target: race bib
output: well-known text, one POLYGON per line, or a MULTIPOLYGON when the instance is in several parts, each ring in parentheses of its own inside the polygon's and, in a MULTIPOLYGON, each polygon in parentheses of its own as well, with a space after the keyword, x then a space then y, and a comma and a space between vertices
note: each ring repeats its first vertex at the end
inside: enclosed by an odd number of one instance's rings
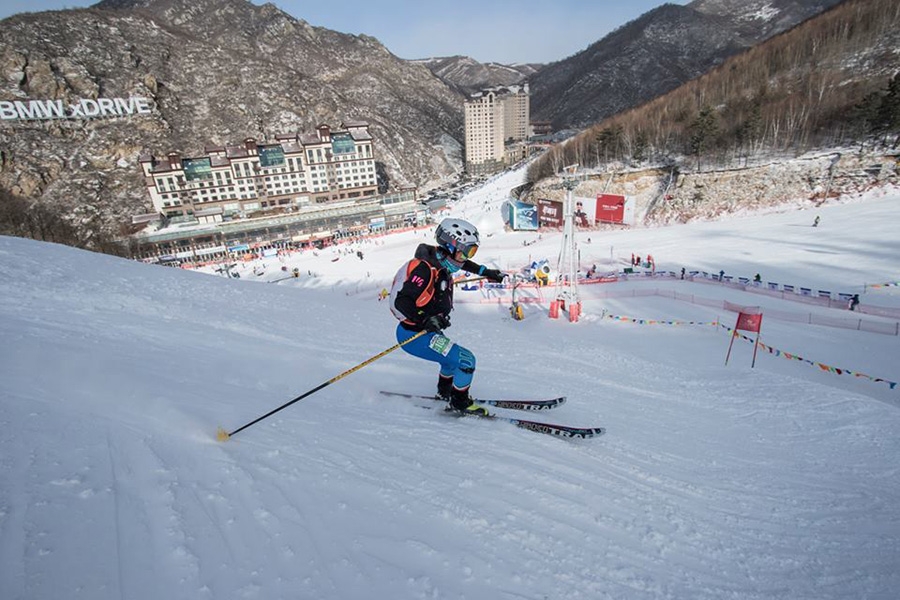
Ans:
POLYGON ((430 348, 443 356, 447 356, 452 348, 454 343, 444 335, 438 334, 433 336, 429 344, 430 348))

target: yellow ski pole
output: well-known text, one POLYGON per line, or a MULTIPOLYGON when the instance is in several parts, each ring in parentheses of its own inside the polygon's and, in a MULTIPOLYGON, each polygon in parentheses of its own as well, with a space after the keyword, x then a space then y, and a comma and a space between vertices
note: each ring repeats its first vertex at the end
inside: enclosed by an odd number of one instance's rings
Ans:
POLYGON ((230 432, 225 431, 223 428, 219 427, 216 436, 218 441, 227 441, 230 437, 247 428, 263 420, 289 406, 309 396, 335 382, 351 374, 406 344, 424 335, 427 331, 423 330, 408 339, 393 346, 325 382, 297 397, 250 422, 230 432))
POLYGON ((481 276, 476 276, 470 278, 455 280, 453 281, 453 285, 457 285, 472 282, 483 280, 488 278, 481 276))

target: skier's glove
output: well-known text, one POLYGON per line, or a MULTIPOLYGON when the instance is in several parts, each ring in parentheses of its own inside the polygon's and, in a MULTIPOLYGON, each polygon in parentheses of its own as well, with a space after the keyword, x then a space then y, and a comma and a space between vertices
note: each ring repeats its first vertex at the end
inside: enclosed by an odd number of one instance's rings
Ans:
POLYGON ((501 283, 503 282, 503 280, 507 275, 498 270, 494 269, 486 269, 480 274, 492 282, 501 283))
POLYGON ((450 319, 443 315, 433 315, 426 320, 424 324, 425 330, 429 332, 442 332, 442 330, 450 326, 450 319))

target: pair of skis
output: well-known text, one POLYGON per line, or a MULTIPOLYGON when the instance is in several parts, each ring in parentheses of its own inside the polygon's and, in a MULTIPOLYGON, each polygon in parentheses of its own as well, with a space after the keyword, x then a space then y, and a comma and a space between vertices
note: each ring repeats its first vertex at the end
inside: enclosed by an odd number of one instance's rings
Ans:
MULTIPOLYGON (((526 430, 555 436, 575 438, 588 438, 601 435, 606 432, 604 427, 575 427, 522 419, 491 413, 487 415, 467 415, 486 419, 504 421, 526 430)), ((558 397, 544 400, 473 399, 477 404, 497 408, 524 411, 540 411, 553 409, 565 403, 566 397, 558 397)), ((387 391, 380 391, 382 395, 402 397, 417 400, 429 400, 444 403, 445 401, 435 396, 431 396, 387 391)), ((432 408, 432 406, 419 405, 425 408, 432 408)))

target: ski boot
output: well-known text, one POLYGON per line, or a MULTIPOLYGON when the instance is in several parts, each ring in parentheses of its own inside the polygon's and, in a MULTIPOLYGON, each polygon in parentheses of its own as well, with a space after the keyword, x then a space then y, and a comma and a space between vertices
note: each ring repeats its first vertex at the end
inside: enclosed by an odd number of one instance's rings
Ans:
POLYGON ((453 378, 452 376, 445 376, 439 373, 439 378, 437 386, 437 398, 444 401, 449 402, 451 398, 453 378))
POLYGON ((475 403, 468 393, 468 388, 461 390, 454 387, 452 389, 448 407, 448 410, 454 410, 462 414, 468 415, 485 416, 489 416, 488 410, 484 407, 475 403))

